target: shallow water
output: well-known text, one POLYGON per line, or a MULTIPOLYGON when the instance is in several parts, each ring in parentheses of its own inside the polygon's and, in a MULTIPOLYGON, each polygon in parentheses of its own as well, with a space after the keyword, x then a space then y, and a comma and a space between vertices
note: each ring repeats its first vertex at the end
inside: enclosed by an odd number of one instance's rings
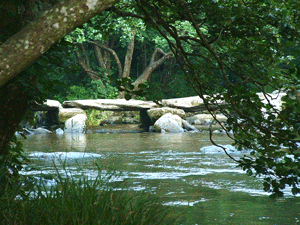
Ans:
MULTIPOLYGON (((96 161, 104 173, 110 169, 118 170, 122 173, 112 178, 112 182, 126 180, 130 184, 130 188, 134 190, 145 190, 160 196, 164 199, 164 204, 179 207, 184 207, 185 212, 182 218, 183 224, 300 224, 300 198, 288 195, 284 198, 272 201, 262 189, 262 181, 258 179, 249 177, 230 159, 225 155, 223 151, 212 146, 206 133, 197 133, 162 134, 150 133, 103 133, 98 133, 78 135, 74 134, 56 135, 31 135, 23 142, 26 152, 35 164, 35 168, 23 173, 39 175, 43 173, 45 177, 49 177, 47 181, 50 186, 54 182, 49 175, 56 173, 53 164, 59 165, 63 162, 68 172, 75 176, 85 176, 92 178, 97 177, 97 169, 90 166, 96 161)), ((218 134, 214 139, 219 144, 224 145, 235 158, 246 152, 238 153, 230 145, 231 141, 224 135, 218 134)))

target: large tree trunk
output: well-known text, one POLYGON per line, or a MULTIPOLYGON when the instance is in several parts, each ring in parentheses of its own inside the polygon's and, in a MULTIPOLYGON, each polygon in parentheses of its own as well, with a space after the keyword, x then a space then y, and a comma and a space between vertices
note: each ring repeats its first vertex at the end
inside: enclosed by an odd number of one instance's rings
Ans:
POLYGON ((10 82, 0 88, 0 103, 1 107, 0 114, 0 154, 5 154, 7 149, 7 145, 9 144, 11 139, 18 127, 24 115, 27 111, 29 107, 29 101, 32 100, 32 97, 20 82, 10 82))
POLYGON ((134 49, 135 35, 136 31, 134 30, 132 33, 132 37, 127 47, 127 50, 124 63, 124 67, 123 71, 122 78, 126 78, 130 76, 130 72, 131 68, 132 58, 134 49))
MULTIPOLYGON (((129 44, 128 43, 127 50, 124 63, 124 67, 122 75, 123 76, 119 78, 128 78, 130 76, 130 72, 131 68, 132 59, 134 48, 135 35, 136 31, 134 30, 132 33, 132 37, 129 44)), ((119 98, 122 99, 126 98, 125 97, 125 92, 123 91, 122 90, 119 94, 119 98)))
MULTIPOLYGON (((12 79, 22 72, 51 47, 72 30, 86 22, 96 15, 115 4, 118 0, 76 0, 71 1, 65 0, 56 5, 51 9, 44 12, 42 16, 27 25, 17 33, 0 45, 0 103, 1 107, 0 114, 0 154, 3 154, 23 117, 30 106, 29 100, 34 100, 32 94, 25 91, 24 84, 17 82, 13 82, 12 79)), ((28 81, 25 85, 33 85, 28 81)))
POLYGON ((0 46, 0 87, 16 76, 34 62, 40 56, 72 30, 86 22, 96 15, 102 12, 116 3, 119 0, 82 0, 70 1, 66 0, 54 6, 52 9, 46 11, 39 19, 31 22, 27 25, 19 32, 14 35, 0 46))

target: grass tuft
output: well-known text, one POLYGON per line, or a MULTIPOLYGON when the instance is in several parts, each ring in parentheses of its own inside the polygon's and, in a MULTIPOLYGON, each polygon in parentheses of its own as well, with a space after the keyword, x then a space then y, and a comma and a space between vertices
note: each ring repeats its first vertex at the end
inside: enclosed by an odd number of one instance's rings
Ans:
POLYGON ((99 177, 95 180, 88 180, 83 177, 79 179, 73 179, 70 175, 64 178, 57 173, 57 185, 51 186, 46 186, 39 182, 36 185, 29 198, 16 198, 2 197, 0 208, 0 224, 49 224, 53 225, 58 224, 62 225, 77 224, 99 224, 108 225, 137 224, 141 225, 145 224, 176 224, 176 219, 172 214, 173 207, 163 206, 161 200, 148 193, 131 191, 126 188, 126 183, 120 183, 117 188, 108 184, 110 176, 103 177, 99 177))

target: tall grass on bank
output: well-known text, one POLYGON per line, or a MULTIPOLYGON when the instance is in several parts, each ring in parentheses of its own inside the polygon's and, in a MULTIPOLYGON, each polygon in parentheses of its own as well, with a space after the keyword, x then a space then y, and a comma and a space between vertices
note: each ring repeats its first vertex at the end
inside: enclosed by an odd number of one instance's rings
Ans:
POLYGON ((42 184, 37 184, 31 194, 29 198, 11 198, 7 195, 2 197, 0 207, 0 224, 49 224, 53 225, 58 224, 62 225, 79 224, 93 224, 114 225, 130 224, 134 225, 165 224, 174 224, 176 223, 170 207, 163 206, 161 200, 147 193, 130 191, 126 190, 126 184, 118 185, 118 191, 107 184, 109 178, 98 178, 95 180, 88 180, 84 177, 76 180, 71 177, 62 178, 59 174, 57 180, 57 185, 49 187, 42 184))

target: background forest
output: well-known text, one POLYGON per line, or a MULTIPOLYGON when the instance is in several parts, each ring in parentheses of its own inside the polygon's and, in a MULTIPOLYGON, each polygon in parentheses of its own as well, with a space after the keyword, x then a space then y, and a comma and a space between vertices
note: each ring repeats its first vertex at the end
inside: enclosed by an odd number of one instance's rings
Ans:
POLYGON ((115 81, 125 78, 129 79, 133 84, 147 82, 149 86, 148 98, 157 99, 171 98, 192 96, 196 95, 196 93, 184 75, 182 70, 170 51, 167 43, 154 28, 148 27, 140 20, 132 18, 128 19, 118 17, 114 14, 106 11, 103 15, 94 18, 89 22, 78 28, 68 35, 40 59, 31 69, 31 74, 36 74, 43 75, 42 86, 49 83, 53 84, 49 93, 48 98, 55 99, 60 101, 82 99, 113 98, 123 98, 117 87, 121 86, 115 81))

